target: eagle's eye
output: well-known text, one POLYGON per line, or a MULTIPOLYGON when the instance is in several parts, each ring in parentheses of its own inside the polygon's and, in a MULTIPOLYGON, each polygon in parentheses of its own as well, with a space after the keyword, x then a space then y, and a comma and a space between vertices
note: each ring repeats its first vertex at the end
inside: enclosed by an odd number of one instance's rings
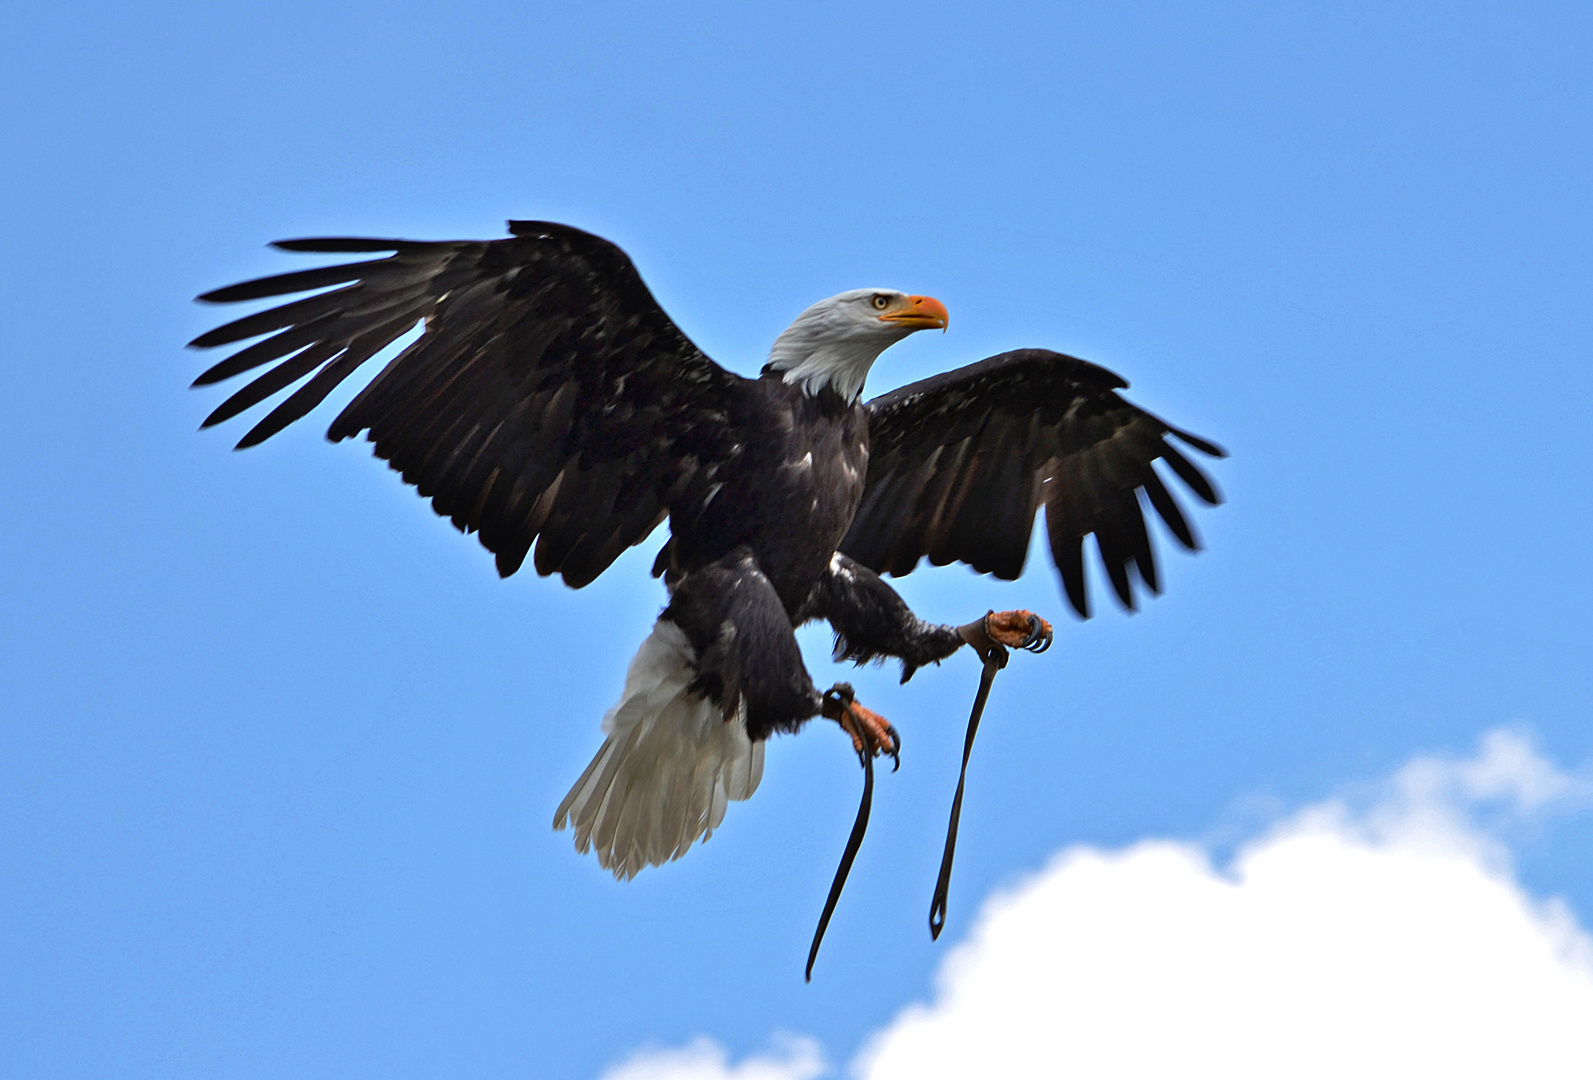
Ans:
POLYGON ((890 298, 883 294, 875 294, 872 299, 873 307, 878 310, 884 310, 890 305, 890 298))

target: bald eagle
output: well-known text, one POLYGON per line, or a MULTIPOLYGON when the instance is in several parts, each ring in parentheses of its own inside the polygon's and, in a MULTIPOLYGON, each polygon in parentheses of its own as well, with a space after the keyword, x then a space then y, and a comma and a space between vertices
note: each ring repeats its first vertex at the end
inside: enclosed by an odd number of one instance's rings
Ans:
POLYGON ((1032 648, 1052 631, 1030 612, 1003 612, 961 628, 922 621, 879 576, 958 561, 1006 580, 1021 575, 1037 508, 1044 503, 1051 551, 1073 610, 1089 617, 1082 541, 1092 533, 1116 597, 1132 609, 1137 586, 1160 591, 1140 492, 1184 549, 1197 550, 1196 536, 1153 464, 1158 459, 1206 504, 1220 501, 1211 483, 1171 439, 1214 457, 1223 450, 1122 400, 1123 379, 1084 360, 1037 348, 1010 351, 863 402, 864 381, 881 351, 918 330, 948 326, 940 300, 884 288, 853 289, 810 306, 775 341, 759 378, 737 376, 711 361, 661 309, 626 254, 609 241, 563 224, 514 220, 505 240, 440 242, 347 238, 278 241, 282 251, 385 256, 277 275, 204 293, 201 302, 227 303, 312 294, 232 321, 193 340, 201 350, 260 338, 198 376, 201 387, 274 363, 208 415, 204 428, 220 423, 305 379, 241 438, 238 449, 258 444, 306 414, 370 358, 423 322, 425 331, 374 376, 330 424, 331 441, 365 433, 375 452, 460 530, 475 533, 508 577, 531 555, 536 570, 580 589, 668 519, 669 537, 654 562, 669 601, 631 663, 618 702, 603 719, 604 743, 557 809, 554 821, 619 878, 678 857, 721 824, 728 801, 748 799, 761 781, 766 740, 822 714, 843 720, 861 751, 897 750, 896 730, 867 708, 837 713, 805 669, 793 629, 815 618, 831 623, 837 660, 900 660, 903 679, 980 637, 1032 648))

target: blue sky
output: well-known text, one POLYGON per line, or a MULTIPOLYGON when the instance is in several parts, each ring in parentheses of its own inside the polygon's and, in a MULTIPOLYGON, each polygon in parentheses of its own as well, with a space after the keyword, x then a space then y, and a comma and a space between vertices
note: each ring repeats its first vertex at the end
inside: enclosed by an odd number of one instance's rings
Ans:
MULTIPOLYGON (((1425 754, 1467 755, 1503 724, 1572 773, 1593 756, 1587 416, 1593 404, 1593 212, 1589 212, 1593 19, 1585 5, 806 5, 783 12, 704 4, 681 16, 645 5, 58 5, 11 10, 1 75, 0 446, 8 496, 0 527, 0 1064, 10 1076, 595 1075, 638 1049, 710 1037, 735 1059, 795 1031, 841 1064, 929 985, 985 898, 1076 844, 1114 851, 1149 837, 1239 839, 1425 754), (645 573, 660 535, 580 593, 528 573, 508 580, 362 448, 319 439, 330 412, 242 455, 225 432, 194 433, 221 395, 184 389, 206 361, 180 347, 218 317, 188 301, 206 288, 307 264, 262 244, 301 235, 497 236, 506 217, 562 219, 619 241, 675 318, 712 357, 749 373, 798 310, 841 289, 878 284, 941 297, 952 327, 893 348, 873 370, 873 392, 1016 346, 1047 345, 1125 374, 1134 401, 1231 449, 1212 471, 1230 502, 1196 517, 1209 551, 1189 559, 1162 539, 1167 595, 1128 617, 1103 598, 1097 619, 1075 622, 1039 549, 1020 583, 994 584, 957 567, 917 573, 899 588, 924 617, 959 623, 991 607, 1028 606, 1057 617, 1057 648, 1017 659, 999 681, 973 765, 947 939, 932 945, 923 924, 977 665, 964 655, 898 689, 888 671, 858 672, 859 694, 904 730, 903 771, 880 780, 873 827, 809 987, 800 965, 858 794, 849 747, 827 726, 772 744, 762 789, 684 861, 620 886, 548 829, 553 807, 598 744, 597 722, 664 597, 645 573)), ((1511 834, 1512 875, 1593 925, 1593 816, 1577 811, 1511 834)), ((822 632, 804 637, 817 681, 833 679, 822 632)))

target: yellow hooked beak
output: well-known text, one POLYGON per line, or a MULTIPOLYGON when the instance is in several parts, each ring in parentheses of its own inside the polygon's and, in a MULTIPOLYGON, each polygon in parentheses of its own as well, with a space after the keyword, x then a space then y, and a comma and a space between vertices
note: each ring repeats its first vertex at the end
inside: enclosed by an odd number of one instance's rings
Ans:
POLYGON ((932 297, 914 295, 908 297, 898 306, 879 315, 878 320, 914 330, 933 328, 945 330, 949 323, 949 315, 946 308, 939 300, 932 297))

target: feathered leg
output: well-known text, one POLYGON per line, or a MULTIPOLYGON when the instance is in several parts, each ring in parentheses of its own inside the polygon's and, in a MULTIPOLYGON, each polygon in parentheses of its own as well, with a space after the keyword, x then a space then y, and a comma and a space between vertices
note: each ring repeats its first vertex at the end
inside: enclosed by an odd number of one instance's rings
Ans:
POLYGON ((965 644, 972 644, 983 655, 990 642, 1042 651, 1052 639, 1051 624, 1027 611, 996 612, 963 627, 931 624, 915 616, 897 593, 872 571, 838 551, 801 612, 801 621, 824 617, 835 630, 835 659, 863 663, 889 656, 901 659, 903 683, 921 666, 943 660, 965 644))

